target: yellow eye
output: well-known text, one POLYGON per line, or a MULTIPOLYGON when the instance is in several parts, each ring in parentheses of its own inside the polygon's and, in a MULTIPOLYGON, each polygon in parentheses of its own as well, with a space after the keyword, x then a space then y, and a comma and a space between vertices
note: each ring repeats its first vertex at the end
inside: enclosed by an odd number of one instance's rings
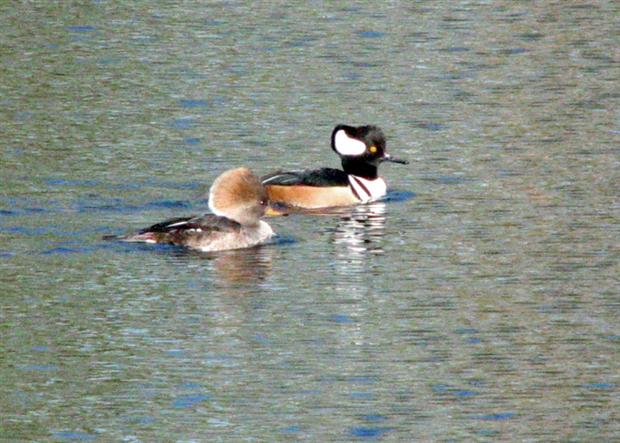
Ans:
POLYGON ((377 147, 373 145, 369 147, 369 152, 373 154, 375 154, 377 151, 377 147))

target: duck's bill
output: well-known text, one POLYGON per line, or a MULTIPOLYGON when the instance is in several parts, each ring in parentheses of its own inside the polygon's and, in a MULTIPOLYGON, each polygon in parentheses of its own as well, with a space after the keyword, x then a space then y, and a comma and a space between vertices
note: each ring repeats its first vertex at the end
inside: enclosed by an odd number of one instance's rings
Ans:
POLYGON ((409 161, 407 160, 393 157, 387 154, 385 154, 382 158, 383 161, 386 161, 401 164, 409 164, 409 161))

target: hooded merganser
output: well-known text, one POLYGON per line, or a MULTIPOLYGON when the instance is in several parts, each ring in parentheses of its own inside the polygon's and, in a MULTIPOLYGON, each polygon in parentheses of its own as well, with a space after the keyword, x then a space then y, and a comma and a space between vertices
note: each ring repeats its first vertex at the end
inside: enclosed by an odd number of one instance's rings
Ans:
POLYGON ((254 246, 264 242, 274 235, 270 226, 259 218, 265 214, 268 203, 268 196, 259 179, 248 168, 238 168, 224 172, 214 182, 209 191, 209 207, 213 213, 200 216, 178 217, 153 225, 121 239, 132 242, 161 243, 178 245, 206 252, 245 248, 254 246))
POLYGON ((385 161, 405 164, 409 161, 394 158, 385 152, 386 140, 380 128, 371 125, 356 127, 345 125, 337 125, 331 134, 331 147, 340 156, 343 170, 328 168, 285 172, 279 171, 262 177, 262 182, 272 203, 289 207, 306 208, 320 208, 372 202, 386 195, 387 186, 383 178, 378 176, 378 165, 385 161))

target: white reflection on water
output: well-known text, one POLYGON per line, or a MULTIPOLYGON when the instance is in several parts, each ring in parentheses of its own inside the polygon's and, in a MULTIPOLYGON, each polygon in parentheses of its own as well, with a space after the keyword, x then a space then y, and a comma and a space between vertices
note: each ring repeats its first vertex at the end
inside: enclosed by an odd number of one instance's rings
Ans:
POLYGON ((384 252, 381 244, 379 241, 384 234, 386 217, 386 205, 382 202, 378 202, 373 204, 355 207, 349 209, 340 216, 340 219, 332 235, 331 242, 336 245, 345 246, 337 249, 341 252, 340 257, 351 259, 353 263, 362 264, 363 256, 368 253, 381 254, 384 252))

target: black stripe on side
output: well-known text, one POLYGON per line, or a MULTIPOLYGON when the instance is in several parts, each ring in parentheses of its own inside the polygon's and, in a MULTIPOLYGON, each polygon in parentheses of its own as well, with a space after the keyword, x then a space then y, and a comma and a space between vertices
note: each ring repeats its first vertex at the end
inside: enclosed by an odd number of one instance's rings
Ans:
POLYGON ((355 188, 355 186, 351 183, 349 186, 352 192, 356 198, 360 201, 362 201, 362 199, 355 188))
POLYGON ((363 183, 355 177, 352 177, 355 181, 362 189, 367 195, 368 197, 372 197, 371 193, 370 192, 364 184, 365 183, 363 183))

